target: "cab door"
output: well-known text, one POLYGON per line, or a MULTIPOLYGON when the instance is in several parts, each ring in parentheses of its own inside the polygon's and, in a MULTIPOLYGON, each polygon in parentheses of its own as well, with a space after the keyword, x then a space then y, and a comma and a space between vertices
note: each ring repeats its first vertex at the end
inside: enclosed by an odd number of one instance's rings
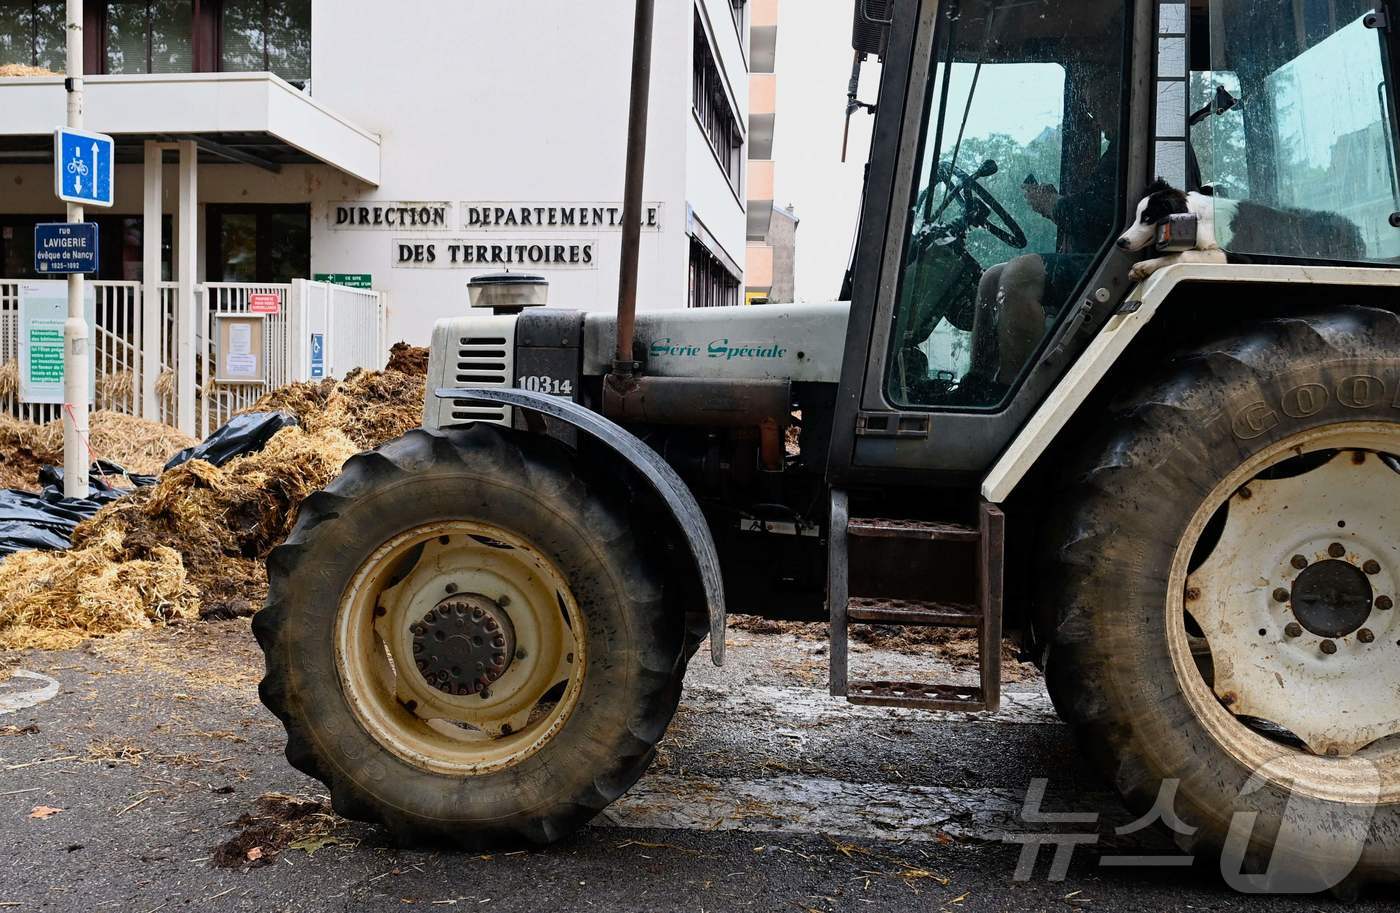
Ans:
POLYGON ((1157 9, 1148 0, 1048 0, 1027 4, 980 0, 906 0, 894 3, 866 201, 855 261, 851 323, 831 458, 833 482, 915 473, 925 483, 932 473, 953 483, 985 472, 1125 292, 1129 262, 1112 244, 1145 181, 1157 9))

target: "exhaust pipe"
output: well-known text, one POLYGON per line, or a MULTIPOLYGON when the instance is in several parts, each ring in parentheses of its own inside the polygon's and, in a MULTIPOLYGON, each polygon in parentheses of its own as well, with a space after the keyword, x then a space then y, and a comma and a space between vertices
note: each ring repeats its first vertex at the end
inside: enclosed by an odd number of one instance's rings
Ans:
POLYGON ((621 261, 617 316, 617 342, 610 383, 626 386, 638 368, 633 353, 646 150, 647 139, 654 11, 654 0, 637 0, 636 5, 623 217, 621 261))

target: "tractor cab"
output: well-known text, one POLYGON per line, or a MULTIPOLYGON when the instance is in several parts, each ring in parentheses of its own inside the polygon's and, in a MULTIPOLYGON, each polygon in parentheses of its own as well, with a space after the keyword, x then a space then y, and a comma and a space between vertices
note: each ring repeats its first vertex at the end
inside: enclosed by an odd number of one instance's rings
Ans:
POLYGON ((906 470, 945 472, 953 485, 988 470, 1129 290, 1131 259, 1112 249, 1148 183, 1160 176, 1176 188, 1213 195, 1213 235, 1235 263, 1393 264, 1400 251, 1395 132, 1384 15, 1362 1, 1313 7, 1265 0, 1199 0, 1157 3, 962 1, 918 4, 889 19, 879 42, 869 37, 878 4, 858 3, 857 47, 882 54, 881 128, 900 142, 875 142, 855 259, 843 386, 853 391, 836 421, 830 462, 833 479, 890 478, 906 470))

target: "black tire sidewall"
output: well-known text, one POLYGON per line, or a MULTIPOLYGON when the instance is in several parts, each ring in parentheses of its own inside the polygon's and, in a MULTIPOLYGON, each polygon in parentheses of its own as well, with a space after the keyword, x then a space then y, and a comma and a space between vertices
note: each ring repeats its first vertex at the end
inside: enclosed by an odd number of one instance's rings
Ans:
MULTIPOLYGON (((1055 629, 1044 633, 1050 643, 1045 672, 1057 707, 1078 730, 1081 741, 1137 812, 1149 811, 1164 779, 1181 779, 1176 806, 1184 821, 1201 829, 1181 844, 1219 852, 1236 811, 1256 812, 1252 863, 1264 861, 1286 811, 1290 821, 1317 822, 1319 836, 1338 811, 1333 803, 1295 795, 1276 783, 1250 791, 1252 771, 1218 744, 1187 703, 1167 644, 1168 584, 1177 547, 1200 506, 1223 480, 1253 456, 1298 434, 1342 423, 1367 422, 1400 423, 1400 348, 1387 348, 1362 334, 1345 346, 1309 327, 1278 325, 1261 338, 1206 348, 1186 360, 1185 373, 1141 393, 1113 419, 1114 426, 1075 469, 1060 524, 1045 549, 1059 554, 1051 569, 1057 611, 1055 629)), ((1370 877, 1393 877, 1400 858, 1400 805, 1377 807, 1360 867, 1370 877)))

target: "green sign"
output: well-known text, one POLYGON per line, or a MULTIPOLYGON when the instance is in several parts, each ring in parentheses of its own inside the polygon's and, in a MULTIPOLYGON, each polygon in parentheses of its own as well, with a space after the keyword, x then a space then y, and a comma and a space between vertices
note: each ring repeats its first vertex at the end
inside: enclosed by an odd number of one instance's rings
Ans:
POLYGON ((29 368, 27 380, 29 384, 62 383, 64 374, 63 333, 63 322, 51 320, 32 320, 29 329, 29 368))
POLYGON ((372 290, 372 274, 365 274, 318 273, 313 276, 315 281, 345 286, 350 288, 368 290, 372 290))

